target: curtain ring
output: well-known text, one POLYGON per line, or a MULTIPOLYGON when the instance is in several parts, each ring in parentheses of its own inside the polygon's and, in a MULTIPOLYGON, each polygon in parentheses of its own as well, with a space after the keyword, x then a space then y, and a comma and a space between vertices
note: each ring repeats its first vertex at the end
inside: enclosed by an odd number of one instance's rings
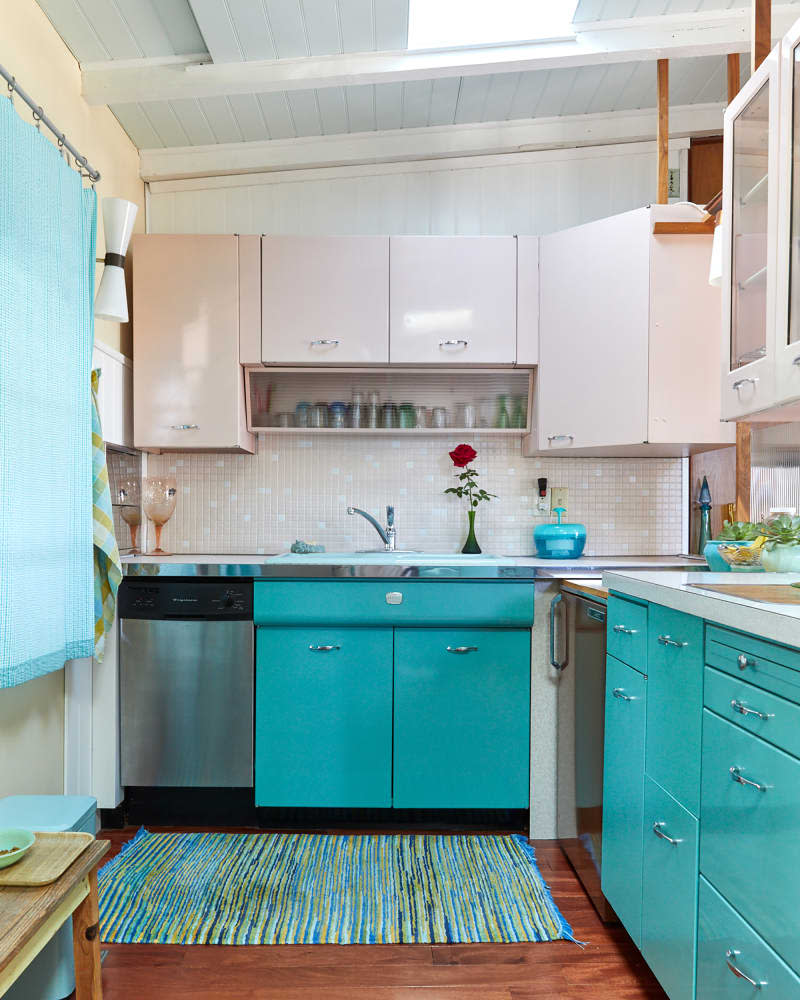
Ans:
POLYGON ((7 88, 9 92, 8 97, 13 107, 14 99, 15 81, 15 77, 12 76, 11 81, 7 83, 7 88))
POLYGON ((43 110, 40 105, 36 110, 33 110, 32 114, 37 131, 41 131, 41 121, 43 110))

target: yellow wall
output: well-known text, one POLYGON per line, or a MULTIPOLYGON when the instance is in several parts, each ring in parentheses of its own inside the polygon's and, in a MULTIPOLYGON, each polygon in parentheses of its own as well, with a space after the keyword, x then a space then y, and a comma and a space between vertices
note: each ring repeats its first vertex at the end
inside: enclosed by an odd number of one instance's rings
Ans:
MULTIPOLYGON (((137 232, 144 232, 144 187, 139 177, 138 152, 113 115, 106 107, 91 107, 82 100, 79 65, 48 20, 35 0, 0 0, 0 61, 17 79, 22 87, 36 100, 76 147, 102 175, 97 188, 98 202, 105 196, 121 197, 140 205, 135 227, 137 232)), ((96 338, 131 356, 131 335, 129 327, 105 321, 97 321, 96 338)), ((98 203, 98 258, 105 254, 100 207, 98 203)), ((15 103, 19 114, 30 115, 28 108, 19 99, 15 103)), ((103 265, 97 265, 97 282, 103 265)))
MULTIPOLYGON (((0 0, 0 61, 103 176, 97 187, 98 197, 119 196, 139 204, 136 231, 144 231, 144 187, 138 176, 138 153, 110 111, 102 107, 89 107, 80 96, 80 71, 77 63, 34 0, 0 0)), ((0 693, 0 797, 14 793, 59 793, 63 791, 64 673, 60 671, 0 693)), ((100 320, 96 328, 97 338, 130 356, 131 338, 129 327, 100 320)), ((98 257, 105 255, 101 224, 98 233, 98 257)), ((15 103, 19 114, 30 114, 19 98, 15 103)), ((97 266, 97 281, 103 267, 97 266)))

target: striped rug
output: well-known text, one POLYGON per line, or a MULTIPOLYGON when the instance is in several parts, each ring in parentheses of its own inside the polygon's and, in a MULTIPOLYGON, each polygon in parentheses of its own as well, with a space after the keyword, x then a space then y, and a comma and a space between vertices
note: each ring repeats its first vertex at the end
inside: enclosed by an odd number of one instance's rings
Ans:
POLYGON ((151 833, 143 829, 99 873, 101 941, 118 943, 243 944, 529 942, 574 939, 539 872, 532 847, 520 836, 468 835, 357 835, 181 833, 151 833))

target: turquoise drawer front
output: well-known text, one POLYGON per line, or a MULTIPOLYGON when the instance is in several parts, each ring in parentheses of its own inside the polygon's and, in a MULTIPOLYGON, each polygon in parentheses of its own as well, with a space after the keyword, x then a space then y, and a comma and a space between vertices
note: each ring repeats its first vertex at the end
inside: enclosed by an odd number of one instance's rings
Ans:
POLYGON ((699 892, 697 977, 697 1000, 751 1000, 756 997, 773 998, 777 1000, 797 1000, 800 996, 800 979, 705 879, 701 878, 699 892), (746 977, 759 985, 754 987, 747 982, 746 977))
POLYGON ((607 660, 606 679, 602 850, 602 891, 637 946, 641 946, 642 873, 642 843, 646 694, 647 679, 634 669, 609 656, 607 660))
POLYGON ((607 604, 607 652, 623 662, 646 674, 647 670, 646 652, 648 607, 611 594, 607 604))
POLYGON ((255 796, 256 806, 331 807, 391 807, 393 634, 391 629, 293 628, 257 629, 256 679, 255 796))
POLYGON ((404 629, 395 631, 394 772, 394 807, 401 808, 527 808, 529 803, 530 633, 526 630, 439 629, 404 629))
POLYGON ((800 884, 800 761, 704 709, 700 859, 700 871, 795 971, 800 971, 800 922, 797 917, 800 884), (735 775, 767 788, 763 791, 733 779, 735 775))
POLYGON ((698 821, 658 784, 646 775, 645 788, 642 899, 642 929, 641 952, 671 1000, 693 1000, 695 977, 695 934, 697 903, 698 857, 698 821))
POLYGON ((706 663, 790 700, 800 703, 800 651, 772 643, 715 626, 709 625, 706 634, 706 663))
POLYGON ((795 756, 800 758, 800 706, 794 703, 711 667, 706 667, 704 700, 706 707, 739 726, 795 756))
POLYGON ((256 582, 254 586, 254 619, 257 624, 275 624, 292 625, 321 624, 328 626, 368 625, 395 626, 464 624, 473 627, 531 627, 533 623, 534 587, 532 583, 489 583, 465 581, 451 582, 414 581, 396 577, 383 580, 321 581, 312 579, 256 582))
POLYGON ((703 620, 674 610, 651 604, 649 608, 647 657, 648 695, 645 771, 695 816, 699 816, 700 800, 700 765, 703 694, 703 620))

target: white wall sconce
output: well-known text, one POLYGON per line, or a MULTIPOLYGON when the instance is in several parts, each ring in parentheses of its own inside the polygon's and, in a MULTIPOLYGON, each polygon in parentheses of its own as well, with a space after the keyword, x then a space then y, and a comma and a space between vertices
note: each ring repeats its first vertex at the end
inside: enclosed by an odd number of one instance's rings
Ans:
POLYGON ((106 250, 103 272, 95 301, 95 317, 118 322, 127 322, 129 318, 124 270, 125 258, 139 206, 125 199, 108 197, 102 199, 102 208, 106 250))

